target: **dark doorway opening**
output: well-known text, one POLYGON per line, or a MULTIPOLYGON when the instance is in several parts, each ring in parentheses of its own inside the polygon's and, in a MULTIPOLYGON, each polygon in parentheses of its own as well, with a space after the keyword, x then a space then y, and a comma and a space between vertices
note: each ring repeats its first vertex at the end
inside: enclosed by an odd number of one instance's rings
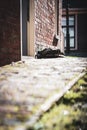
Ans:
POLYGON ((23 56, 27 56, 28 55, 27 52, 27 21, 29 21, 29 0, 22 0, 22 54, 23 56))

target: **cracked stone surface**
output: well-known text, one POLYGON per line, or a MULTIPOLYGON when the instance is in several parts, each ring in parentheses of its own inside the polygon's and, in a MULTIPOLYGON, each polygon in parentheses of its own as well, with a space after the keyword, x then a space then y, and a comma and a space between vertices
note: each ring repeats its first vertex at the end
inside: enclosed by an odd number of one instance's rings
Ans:
MULTIPOLYGON (((4 117, 4 119, 7 123, 7 118, 5 118, 5 116, 8 112, 8 111, 16 114, 21 112, 21 114, 26 113, 28 113, 31 118, 32 114, 39 110, 39 107, 45 103, 49 98, 55 95, 57 95, 65 89, 66 85, 67 85, 75 78, 79 76, 79 74, 84 73, 87 67, 87 58, 83 58, 79 57, 80 58, 74 57, 55 58, 51 59, 36 59, 28 57, 23 57, 22 61, 16 62, 6 66, 0 67, 0 112, 2 112, 2 114, 0 116, 4 117), (30 111, 30 115, 29 113, 30 111)), ((14 116, 14 123, 16 119, 16 116, 14 116)), ((0 123, 1 125, 1 121, 0 119, 0 123)))

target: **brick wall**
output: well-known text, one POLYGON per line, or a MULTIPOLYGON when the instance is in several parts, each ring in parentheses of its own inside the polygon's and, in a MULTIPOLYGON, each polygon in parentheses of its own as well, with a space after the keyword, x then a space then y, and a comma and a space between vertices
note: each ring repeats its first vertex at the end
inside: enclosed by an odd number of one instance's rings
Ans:
POLYGON ((39 44, 52 45, 53 37, 55 33, 55 0, 36 0, 35 5, 35 32, 36 40, 35 38, 36 44, 39 44))
POLYGON ((59 48, 59 49, 64 51, 63 48, 64 47, 63 43, 61 39, 62 38, 61 34, 62 30, 61 26, 62 12, 62 1, 60 0, 36 0, 35 3, 35 43, 36 47, 35 45, 36 53, 39 50, 41 50, 45 48, 50 47, 54 49, 57 48, 55 49, 59 48), (58 40, 58 45, 56 46, 57 47, 53 46, 53 38, 56 33, 57 35, 57 32, 60 38, 60 40, 58 40))
POLYGON ((20 1, 18 0, 0 0, 0 66, 4 66, 3 65, 11 63, 13 61, 21 60, 20 59, 20 55, 21 57, 20 52, 20 1))

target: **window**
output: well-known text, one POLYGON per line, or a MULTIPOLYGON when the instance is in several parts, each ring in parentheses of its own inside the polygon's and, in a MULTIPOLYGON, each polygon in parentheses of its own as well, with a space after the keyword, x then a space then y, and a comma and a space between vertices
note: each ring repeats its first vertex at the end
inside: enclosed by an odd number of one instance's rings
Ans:
MULTIPOLYGON (((70 48, 75 48, 75 17, 73 16, 69 16, 69 28, 70 42, 70 48)), ((66 18, 67 17, 63 16, 62 21, 62 26, 65 40, 65 48, 66 46, 66 28, 67 30, 66 22, 66 18)))

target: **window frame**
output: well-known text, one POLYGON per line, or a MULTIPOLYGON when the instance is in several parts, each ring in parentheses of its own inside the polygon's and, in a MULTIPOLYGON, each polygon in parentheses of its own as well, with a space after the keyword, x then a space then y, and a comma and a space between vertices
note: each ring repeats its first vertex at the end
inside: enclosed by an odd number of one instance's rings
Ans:
MULTIPOLYGON (((74 18, 74 24, 73 25, 69 25, 69 28, 74 28, 74 36, 71 36, 70 39, 74 38, 74 46, 72 48, 70 45, 70 49, 75 49, 76 45, 75 44, 75 15, 69 15, 69 18, 72 17, 74 18)), ((63 28, 67 29, 67 25, 62 25, 62 30, 63 28)), ((66 19, 66 15, 63 15, 62 18, 64 18, 65 17, 66 19)), ((64 36, 64 37, 66 41, 66 36, 64 36)), ((66 48, 65 44, 64 47, 65 48, 66 48)))

